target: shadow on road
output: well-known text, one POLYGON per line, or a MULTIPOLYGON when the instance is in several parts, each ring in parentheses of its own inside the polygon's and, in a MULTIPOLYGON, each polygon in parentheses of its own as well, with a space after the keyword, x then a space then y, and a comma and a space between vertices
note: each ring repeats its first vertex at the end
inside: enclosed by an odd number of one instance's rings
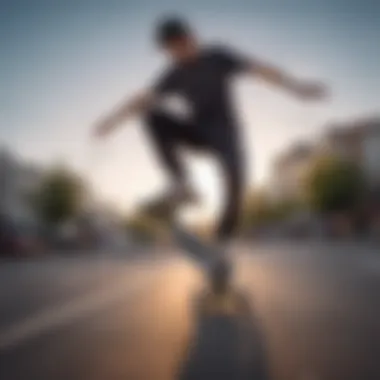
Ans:
POLYGON ((210 301, 206 295, 199 296, 195 301, 195 315, 196 321, 195 330, 186 353, 183 366, 180 370, 178 380, 237 380, 250 379, 265 380, 269 379, 267 367, 265 347, 259 324, 255 317, 247 296, 242 293, 238 293, 233 296, 233 311, 210 310, 210 301))

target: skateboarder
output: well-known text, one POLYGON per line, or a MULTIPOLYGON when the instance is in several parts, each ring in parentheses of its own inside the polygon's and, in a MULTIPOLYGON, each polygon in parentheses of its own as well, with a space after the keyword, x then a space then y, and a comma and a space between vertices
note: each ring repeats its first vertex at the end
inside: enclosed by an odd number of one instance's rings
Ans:
POLYGON ((217 159, 223 170, 225 182, 225 202, 221 218, 215 235, 219 241, 226 241, 233 235, 238 224, 243 195, 245 167, 238 121, 235 115, 230 92, 230 79, 239 74, 254 78, 259 78, 281 89, 298 98, 308 100, 318 100, 324 96, 323 87, 317 83, 300 81, 277 68, 254 58, 238 53, 225 46, 206 46, 200 43, 194 30, 184 20, 169 17, 158 24, 155 33, 156 43, 167 55, 170 62, 164 72, 160 75, 151 88, 132 98, 111 114, 97 123, 94 134, 99 137, 105 136, 130 117, 138 114, 143 117, 144 126, 163 168, 166 169, 171 178, 169 189, 152 204, 176 204, 193 200, 196 196, 181 160, 181 147, 188 147, 209 152, 217 159), (174 112, 167 104, 175 104, 180 112, 174 112))

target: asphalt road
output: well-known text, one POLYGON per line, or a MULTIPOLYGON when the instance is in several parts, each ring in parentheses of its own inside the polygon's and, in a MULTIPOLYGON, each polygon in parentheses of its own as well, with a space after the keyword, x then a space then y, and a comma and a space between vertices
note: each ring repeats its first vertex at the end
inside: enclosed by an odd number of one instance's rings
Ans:
POLYGON ((305 380, 380 380, 380 251, 349 246, 317 246, 274 245, 251 248, 236 248, 236 290, 227 309, 216 308, 206 294, 201 272, 193 263, 177 253, 146 252, 138 259, 120 255, 57 257, 25 261, 0 263, 0 379, 73 380, 152 380, 274 379, 305 380))

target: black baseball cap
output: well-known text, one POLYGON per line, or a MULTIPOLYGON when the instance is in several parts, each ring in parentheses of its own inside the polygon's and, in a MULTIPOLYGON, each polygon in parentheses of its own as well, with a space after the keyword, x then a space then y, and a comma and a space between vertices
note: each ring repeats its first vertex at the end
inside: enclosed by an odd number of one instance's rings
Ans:
POLYGON ((189 36, 191 34, 191 30, 188 24, 184 19, 177 17, 168 17, 161 20, 158 24, 156 30, 156 38, 155 36, 157 42, 160 46, 164 46, 170 42, 176 40, 189 36))

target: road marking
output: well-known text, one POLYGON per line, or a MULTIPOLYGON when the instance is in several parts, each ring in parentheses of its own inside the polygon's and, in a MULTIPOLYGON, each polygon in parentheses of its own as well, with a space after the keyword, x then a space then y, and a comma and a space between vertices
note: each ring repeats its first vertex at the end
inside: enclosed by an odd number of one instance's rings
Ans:
POLYGON ((20 344, 45 332, 56 328, 99 310, 116 301, 124 298, 134 296, 141 291, 142 287, 147 288, 151 288, 152 284, 160 278, 159 271, 154 274, 154 267, 139 269, 132 280, 130 276, 130 272, 103 290, 87 296, 72 300, 62 305, 56 306, 34 315, 8 328, 4 332, 0 332, 0 351, 12 348, 20 344))

